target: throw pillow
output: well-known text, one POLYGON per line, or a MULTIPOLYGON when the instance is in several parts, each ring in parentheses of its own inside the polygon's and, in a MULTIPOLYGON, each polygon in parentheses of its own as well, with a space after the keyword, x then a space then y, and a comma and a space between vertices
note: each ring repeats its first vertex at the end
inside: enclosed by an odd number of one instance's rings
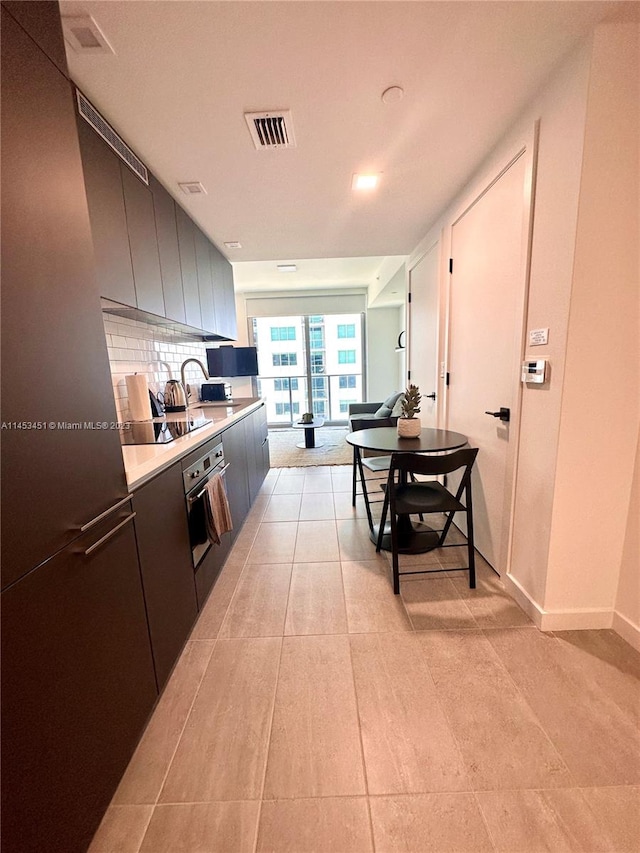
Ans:
POLYGON ((391 415, 392 409, 385 404, 382 404, 379 408, 374 414, 374 417, 381 418, 386 418, 391 415))
POLYGON ((404 401, 404 394, 401 394, 398 398, 392 409, 391 414, 392 417, 399 417, 403 415, 402 405, 404 401))

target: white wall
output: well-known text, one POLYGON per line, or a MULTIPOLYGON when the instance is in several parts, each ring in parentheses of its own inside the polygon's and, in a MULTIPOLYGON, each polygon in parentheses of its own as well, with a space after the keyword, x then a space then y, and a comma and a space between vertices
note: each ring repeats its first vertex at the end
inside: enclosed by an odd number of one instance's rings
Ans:
POLYGON ((367 399, 371 401, 384 401, 391 393, 404 389, 404 353, 394 353, 400 332, 404 329, 404 307, 389 307, 387 308, 369 309, 367 313, 367 399))
POLYGON ((638 639, 638 627, 640 623, 640 433, 639 435, 635 463, 631 498, 629 508, 615 608, 613 625, 614 629, 640 650, 638 639))
POLYGON ((637 23, 619 21, 600 24, 594 34, 567 349, 545 607, 546 611, 612 611, 615 602, 625 537, 640 414, 639 385, 640 353, 638 347, 638 253, 640 224, 638 210, 639 56, 637 23))
MULTIPOLYGON (((550 328, 549 343, 526 354, 551 359, 551 381, 546 387, 523 389, 510 575, 511 588, 543 627, 598 627, 600 608, 607 608, 610 625, 626 533, 633 544, 633 527, 627 528, 631 476, 638 426, 638 190, 637 63, 637 24, 606 23, 559 68, 498 147, 489 154, 478 176, 503 160, 537 119, 540 123, 539 150, 526 328, 550 328), (592 484, 595 478, 607 480, 605 505, 601 503, 592 484), (612 519, 616 545, 608 551, 612 519), (595 371, 590 370, 594 353, 598 359, 595 371)), ((437 239, 442 239, 442 260, 448 257, 447 234, 456 206, 479 185, 479 178, 471 180, 413 252, 408 264, 437 239)), ((447 275, 443 273, 443 298, 446 294, 447 275)), ((634 583, 625 576, 625 588, 634 583)))

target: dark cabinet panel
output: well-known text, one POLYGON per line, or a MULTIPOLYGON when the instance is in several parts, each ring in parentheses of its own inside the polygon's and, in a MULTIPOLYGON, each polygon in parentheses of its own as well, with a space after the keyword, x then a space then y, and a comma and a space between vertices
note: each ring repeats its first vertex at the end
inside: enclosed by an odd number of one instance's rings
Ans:
POLYGON ((40 853, 44 851, 85 852, 126 767, 157 696, 133 527, 128 506, 34 571, 2 593, 2 847, 3 853, 40 853), (104 536, 109 538, 92 553, 84 554, 104 536))
POLYGON ((150 177, 150 187, 152 192, 155 214, 156 231, 166 318, 185 324, 186 319, 180 263, 176 217, 176 208, 174 200, 152 175, 150 177))
POLYGON ((27 3, 22 0, 3 0, 3 5, 65 76, 68 76, 64 39, 61 24, 58 3, 51 0, 31 0, 27 3))
POLYGON ((268 431, 266 415, 266 407, 264 403, 249 416, 247 425, 248 439, 248 463, 250 500, 253 502, 263 482, 269 467, 268 462, 268 431), (265 454, 265 444, 267 445, 267 449, 265 454))
POLYGON ((202 329, 209 332, 216 333, 217 327, 216 309, 214 299, 210 253, 210 240, 194 225, 196 259, 199 291, 202 323, 202 329))
POLYGON ((135 527, 153 653, 158 684, 162 688, 188 636, 197 614, 197 603, 184 495, 181 464, 177 463, 133 494, 133 507, 136 512, 135 527))
POLYGON ((90 229, 72 96, 69 84, 6 11, 2 12, 2 421, 10 426, 2 431, 2 584, 6 586, 78 537, 81 527, 127 494, 118 430, 94 428, 117 420, 97 287, 90 229))
POLYGON ((230 262, 223 258, 224 264, 222 269, 223 273, 223 292, 224 314, 225 319, 224 326, 224 336, 230 339, 237 339, 237 320, 233 272, 233 268, 230 262))
POLYGON ((160 268, 153 201, 151 190, 121 162, 120 166, 125 205, 127 227, 136 295, 136 306, 140 309, 161 316, 165 316, 165 309, 160 268))
POLYGON ((179 249, 186 319, 187 324, 198 329, 202 329, 202 321, 195 249, 195 225, 183 209, 176 205, 176 213, 179 249))
POLYGON ((203 559, 197 567, 195 578, 196 584, 196 590, 199 609, 202 609, 215 582, 223 566, 231 547, 232 539, 232 533, 225 533, 221 538, 221 543, 210 548, 203 559))
POLYGON ((136 306, 136 298, 119 159, 87 123, 78 116, 78 131, 91 225, 91 230, 95 254, 96 270, 100 295, 126 305, 136 306))
POLYGON ((234 539, 239 531, 247 515, 250 506, 248 482, 247 447, 247 436, 246 425, 249 419, 242 419, 224 431, 221 438, 224 446, 225 462, 229 464, 226 474, 227 493, 234 527, 233 532, 234 539))

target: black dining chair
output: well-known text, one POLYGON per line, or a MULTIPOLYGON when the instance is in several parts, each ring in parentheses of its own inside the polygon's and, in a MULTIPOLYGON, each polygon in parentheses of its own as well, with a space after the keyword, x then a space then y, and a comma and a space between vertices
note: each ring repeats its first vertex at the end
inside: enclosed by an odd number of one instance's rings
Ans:
MULTIPOLYGON (((474 589, 476 585, 475 571, 471 473, 478 452, 478 448, 466 448, 438 456, 428 456, 412 453, 394 453, 391 457, 376 551, 381 550, 387 514, 390 514, 394 594, 400 594, 399 554, 402 550, 402 544, 399 540, 398 519, 416 514, 444 513, 447 517, 443 529, 433 531, 439 536, 434 548, 451 547, 462 547, 457 543, 445 543, 456 513, 465 513, 467 521, 467 536, 468 566, 459 569, 469 571, 469 586, 474 589), (408 476, 423 475, 433 476, 448 475, 462 469, 462 477, 454 494, 438 481, 415 481, 407 482, 408 476)), ((443 568, 402 572, 402 574, 418 574, 449 571, 443 568)))
MULTIPOLYGON (((359 477, 370 529, 374 528, 370 505, 372 503, 367 485, 367 478, 364 471, 365 468, 374 474, 383 473, 385 480, 391 463, 391 454, 378 454, 371 456, 363 457, 360 449, 354 446, 353 451, 352 492, 352 506, 356 505, 357 485, 359 477)), ((364 419, 350 418, 352 432, 367 429, 383 427, 396 427, 397 418, 389 418, 364 419)), ((380 484, 380 478, 373 477, 373 483, 380 484)))

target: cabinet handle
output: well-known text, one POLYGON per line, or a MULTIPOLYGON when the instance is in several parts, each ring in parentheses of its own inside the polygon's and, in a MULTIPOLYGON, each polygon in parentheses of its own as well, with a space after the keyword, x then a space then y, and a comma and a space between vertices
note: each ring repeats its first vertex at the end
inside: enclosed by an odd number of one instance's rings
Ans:
POLYGON ((97 516, 91 521, 85 524, 80 529, 80 533, 84 532, 94 526, 120 507, 125 503, 132 499, 133 495, 130 493, 111 507, 97 516))
POLYGON ((102 537, 86 550, 85 549, 84 556, 89 556, 94 552, 113 536, 118 530, 131 521, 136 516, 136 512, 133 512, 109 532, 102 537))

